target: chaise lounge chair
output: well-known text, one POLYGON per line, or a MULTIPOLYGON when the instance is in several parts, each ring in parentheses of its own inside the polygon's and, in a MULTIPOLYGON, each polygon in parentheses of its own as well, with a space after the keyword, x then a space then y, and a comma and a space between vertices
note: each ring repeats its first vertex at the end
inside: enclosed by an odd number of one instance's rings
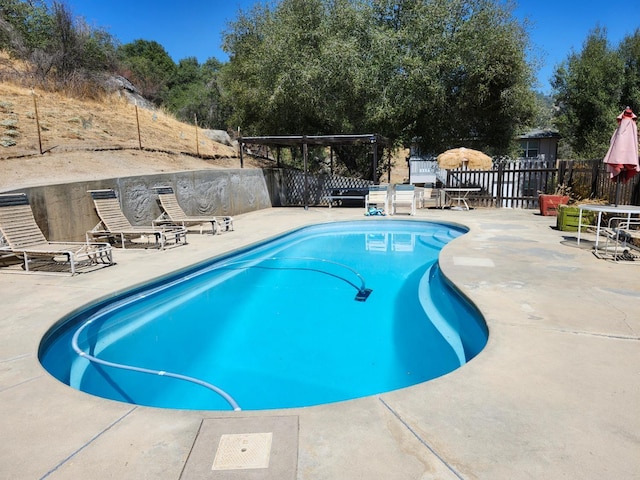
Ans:
POLYGON ((119 242, 124 249, 128 240, 132 246, 134 239, 147 239, 148 244, 151 238, 155 241, 154 246, 163 250, 169 241, 173 241, 176 245, 180 243, 187 244, 186 238, 187 232, 186 228, 178 226, 133 226, 124 214, 114 190, 110 189, 104 190, 93 190, 89 191, 93 200, 100 221, 91 231, 87 232, 87 237, 107 239, 111 242, 119 242))
POLYGON ((111 246, 107 243, 73 242, 52 242, 47 240, 36 222, 26 194, 22 193, 0 195, 0 232, 4 240, 0 247, 0 255, 13 255, 23 260, 23 271, 34 273, 33 267, 39 266, 38 273, 60 273, 59 267, 68 265, 69 273, 73 276, 77 271, 77 267, 81 266, 102 264, 107 265, 114 265, 111 246))
POLYGON ((163 225, 169 224, 178 225, 185 227, 192 225, 200 225, 200 232, 202 235, 203 229, 202 224, 211 223, 212 232, 214 235, 221 232, 223 229, 227 231, 234 229, 232 216, 194 216, 186 214, 179 204, 173 189, 171 186, 162 186, 160 187, 155 187, 163 213, 154 222, 154 224, 163 225))

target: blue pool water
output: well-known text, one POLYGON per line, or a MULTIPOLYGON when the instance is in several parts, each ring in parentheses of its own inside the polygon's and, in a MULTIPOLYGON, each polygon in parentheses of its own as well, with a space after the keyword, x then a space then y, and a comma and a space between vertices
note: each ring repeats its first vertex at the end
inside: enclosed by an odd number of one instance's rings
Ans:
POLYGON ((310 226, 269 241, 210 261, 96 304, 92 304, 62 320, 42 340, 39 357, 44 367, 56 378, 74 388, 98 396, 141 405, 185 409, 228 410, 235 406, 248 410, 309 406, 376 394, 420 383, 451 372, 473 358, 486 344, 487 328, 479 313, 444 280, 436 264, 441 247, 467 230, 457 226, 419 221, 366 220, 310 226), (120 368, 124 365, 152 373, 120 368))

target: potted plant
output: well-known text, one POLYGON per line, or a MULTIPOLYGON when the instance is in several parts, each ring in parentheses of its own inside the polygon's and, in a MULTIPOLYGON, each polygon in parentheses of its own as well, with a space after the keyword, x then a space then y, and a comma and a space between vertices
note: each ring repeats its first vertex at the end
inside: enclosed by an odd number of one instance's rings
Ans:
MULTIPOLYGON (((556 229, 563 231, 577 231, 580 223, 582 231, 585 231, 587 227, 594 224, 596 215, 594 211, 584 211, 582 214, 582 218, 580 218, 580 214, 579 207, 575 205, 570 206, 564 204, 560 204, 557 209, 557 216, 556 229)), ((597 203, 595 202, 586 202, 589 203, 597 203)))
POLYGON ((539 206, 541 215, 546 216, 556 216, 559 205, 567 205, 570 198, 571 188, 564 184, 558 184, 553 194, 549 194, 539 193, 539 206))

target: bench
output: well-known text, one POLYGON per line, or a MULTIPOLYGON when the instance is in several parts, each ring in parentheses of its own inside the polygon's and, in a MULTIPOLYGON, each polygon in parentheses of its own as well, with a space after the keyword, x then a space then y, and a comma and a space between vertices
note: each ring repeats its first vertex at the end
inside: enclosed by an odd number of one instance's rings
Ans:
POLYGON ((362 207, 364 206, 365 198, 368 193, 368 188, 364 187, 362 188, 352 187, 350 188, 336 188, 330 189, 330 193, 326 194, 324 198, 328 203, 330 209, 333 206, 335 201, 336 206, 353 206, 362 207))

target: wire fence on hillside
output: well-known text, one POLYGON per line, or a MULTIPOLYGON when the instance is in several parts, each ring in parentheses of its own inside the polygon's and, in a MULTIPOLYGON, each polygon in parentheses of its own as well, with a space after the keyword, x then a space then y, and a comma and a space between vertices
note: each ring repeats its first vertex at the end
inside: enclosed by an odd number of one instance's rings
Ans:
POLYGON ((186 124, 159 110, 144 109, 121 100, 113 100, 109 103, 78 101, 70 102, 64 97, 55 93, 25 95, 16 89, 15 93, 9 90, 0 101, 0 158, 17 158, 61 151, 143 150, 188 155, 210 160, 222 158, 238 157, 237 150, 228 132, 201 129, 197 125, 197 117, 192 125, 186 124))

